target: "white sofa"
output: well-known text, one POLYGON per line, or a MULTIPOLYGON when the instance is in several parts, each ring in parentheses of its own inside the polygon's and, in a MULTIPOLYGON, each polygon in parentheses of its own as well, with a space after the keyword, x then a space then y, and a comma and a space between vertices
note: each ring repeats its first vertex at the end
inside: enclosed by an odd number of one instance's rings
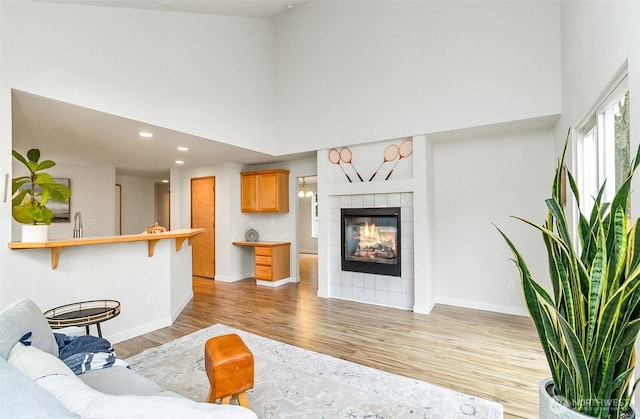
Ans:
POLYGON ((58 347, 53 333, 40 309, 32 301, 25 299, 12 304, 0 313, 0 418, 89 418, 93 419, 140 418, 158 419, 167 418, 210 418, 257 419, 255 412, 239 406, 223 406, 192 401, 171 392, 164 391, 155 383, 124 367, 114 367, 97 370, 77 376, 58 357, 58 347), (28 332, 32 333, 29 347, 19 341, 28 332))

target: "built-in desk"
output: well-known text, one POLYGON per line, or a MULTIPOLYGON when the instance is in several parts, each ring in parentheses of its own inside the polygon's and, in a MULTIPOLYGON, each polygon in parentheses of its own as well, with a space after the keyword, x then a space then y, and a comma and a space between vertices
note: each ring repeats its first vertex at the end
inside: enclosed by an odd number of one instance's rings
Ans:
POLYGON ((231 242, 235 246, 249 246, 255 248, 255 277, 257 281, 270 281, 274 282, 290 277, 290 242, 248 241, 231 242))
POLYGON ((148 241, 148 257, 153 256, 156 245, 159 240, 175 238, 176 251, 180 250, 184 241, 188 239, 190 245, 192 237, 205 231, 205 229, 184 229, 168 231, 160 233, 111 236, 87 238, 78 238, 62 240, 52 240, 45 242, 12 242, 8 245, 10 249, 26 249, 51 248, 51 268, 54 269, 58 266, 59 256, 63 248, 74 246, 80 246, 141 241, 148 241))

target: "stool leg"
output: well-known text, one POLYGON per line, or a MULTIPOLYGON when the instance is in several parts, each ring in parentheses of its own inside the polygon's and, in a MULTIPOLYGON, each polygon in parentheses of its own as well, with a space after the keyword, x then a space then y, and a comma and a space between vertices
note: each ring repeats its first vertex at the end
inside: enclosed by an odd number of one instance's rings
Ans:
POLYGON ((210 403, 214 403, 216 402, 216 398, 215 400, 213 390, 211 387, 208 394, 207 402, 210 403))
POLYGON ((90 334, 89 325, 87 325, 85 326, 86 334, 88 335, 90 334))
POLYGON ((238 401, 239 405, 244 407, 246 408, 250 408, 247 396, 245 392, 244 391, 238 394, 237 393, 238 401))
POLYGON ((232 396, 230 395, 222 398, 221 404, 226 405, 230 404, 230 403, 232 396))

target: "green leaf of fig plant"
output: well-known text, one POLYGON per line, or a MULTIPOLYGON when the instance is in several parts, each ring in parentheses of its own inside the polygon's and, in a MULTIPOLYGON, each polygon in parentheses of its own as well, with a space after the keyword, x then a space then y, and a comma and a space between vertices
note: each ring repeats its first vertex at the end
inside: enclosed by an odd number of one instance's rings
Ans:
POLYGON ((631 222, 629 212, 631 181, 640 160, 640 147, 632 166, 631 171, 617 191, 611 203, 603 202, 604 183, 600 188, 589 214, 585 214, 579 206, 579 190, 572 174, 566 169, 566 176, 572 196, 578 209, 577 228, 580 251, 573 240, 562 202, 562 187, 565 155, 570 136, 569 132, 552 182, 552 196, 545 201, 548 211, 546 221, 542 225, 514 216, 540 232, 547 251, 549 275, 553 289, 551 294, 535 280, 522 255, 504 232, 498 229, 514 255, 514 261, 519 271, 526 304, 533 320, 552 375, 557 400, 576 411, 597 418, 621 418, 628 411, 635 384, 631 383, 636 360, 635 344, 640 328, 640 232, 637 221, 631 222))
POLYGON ((72 191, 65 185, 57 183, 51 175, 43 171, 57 165, 51 160, 44 160, 40 162, 40 149, 30 149, 25 156, 13 149, 12 153, 13 157, 24 165, 29 170, 29 175, 12 178, 12 216, 18 222, 24 224, 44 224, 49 225, 54 216, 53 212, 45 205, 51 199, 63 202, 69 199, 72 191))

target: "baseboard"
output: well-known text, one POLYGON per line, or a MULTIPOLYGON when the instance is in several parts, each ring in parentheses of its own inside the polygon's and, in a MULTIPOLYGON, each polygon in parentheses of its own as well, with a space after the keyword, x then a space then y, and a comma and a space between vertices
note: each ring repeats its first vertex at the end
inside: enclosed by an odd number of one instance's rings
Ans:
POLYGON ((530 315, 525 308, 496 304, 491 304, 474 301, 439 297, 436 302, 437 304, 441 304, 487 311, 529 317, 530 315))
POLYGON ((239 276, 235 276, 219 275, 216 274, 214 279, 217 281, 224 282, 235 282, 250 278, 254 275, 251 274, 243 274, 239 276))
POLYGON ((332 296, 331 298, 334 299, 353 302, 357 303, 373 305, 381 307, 385 307, 390 308, 402 310, 409 311, 412 309, 404 307, 390 305, 367 301, 352 299, 353 298, 348 298, 332 296))
POLYGON ((435 306, 435 303, 433 303, 427 306, 417 305, 413 305, 413 311, 414 313, 425 314, 429 314, 435 306))
POLYGON ((288 283, 295 282, 293 278, 292 277, 288 277, 277 281, 272 281, 256 280, 256 284, 258 285, 270 287, 277 287, 288 283))
POLYGON ((106 336, 104 337, 113 344, 127 340, 165 327, 169 327, 172 323, 171 318, 167 317, 167 318, 162 319, 149 323, 111 335, 106 336))

